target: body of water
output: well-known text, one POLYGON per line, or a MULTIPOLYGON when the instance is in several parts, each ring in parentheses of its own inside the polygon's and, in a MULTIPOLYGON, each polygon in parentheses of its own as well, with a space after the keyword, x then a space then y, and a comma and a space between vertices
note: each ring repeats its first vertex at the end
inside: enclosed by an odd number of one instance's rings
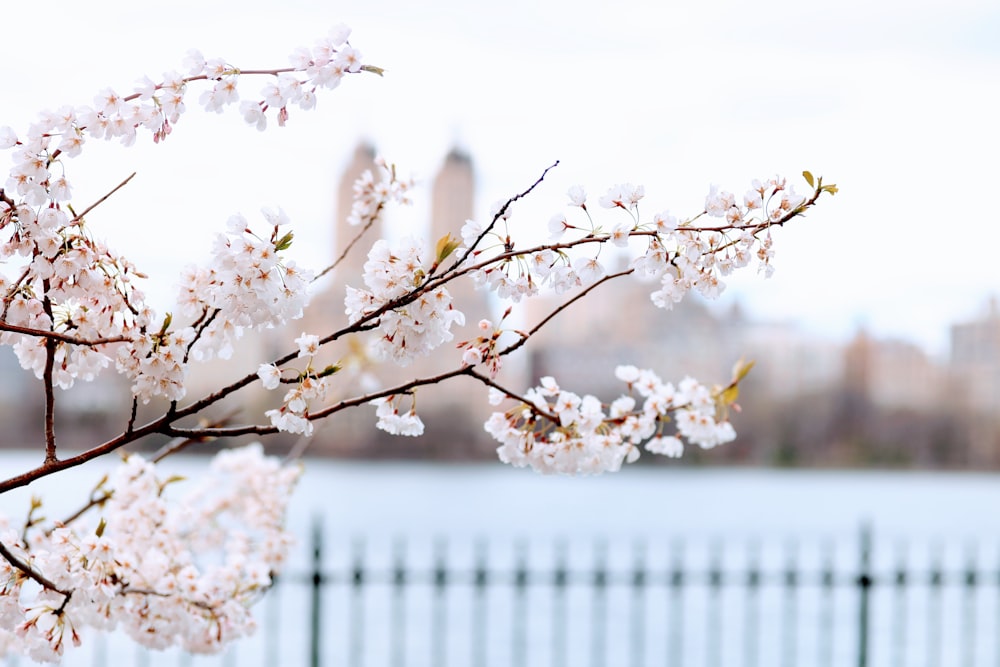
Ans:
MULTIPOLYGON (((872 665, 994 664, 1000 607, 997 579, 1000 574, 1000 476, 993 474, 730 469, 636 468, 594 478, 545 477, 499 464, 451 465, 309 461, 289 521, 302 540, 289 569, 289 583, 260 609, 262 632, 281 636, 281 653, 262 636, 248 641, 229 654, 229 664, 294 664, 307 664, 308 589, 292 583, 311 567, 310 530, 318 520, 324 537, 323 566, 336 584, 323 595, 324 653, 328 665, 517 665, 720 664, 856 664, 858 592, 848 584, 825 597, 819 575, 830 566, 846 583, 860 568, 859 534, 864 525, 874 534, 871 564, 886 580, 905 562, 913 580, 925 581, 934 567, 981 572, 974 597, 958 585, 948 595, 883 586, 872 599, 872 665), (487 595, 476 589, 470 573, 486 562, 493 579, 507 581, 522 565, 546 582, 560 562, 575 572, 592 573, 603 567, 631 573, 639 557, 652 585, 640 595, 624 578, 595 603, 591 584, 554 591, 547 583, 519 596, 509 582, 487 595), (776 574, 755 590, 707 584, 716 570, 731 584, 758 566, 776 574), (447 588, 435 587, 430 572, 444 560, 457 574, 447 588), (411 577, 406 589, 393 585, 390 574, 403 553, 411 577), (693 587, 671 588, 668 572, 682 566, 693 587), (364 562, 366 588, 350 584, 352 568, 364 562), (801 575, 792 588, 779 575, 791 562, 801 575)), ((43 496, 55 512, 78 506, 113 458, 0 497, 0 508, 12 518, 22 516, 30 493, 43 496)), ((172 471, 194 478, 206 460, 180 457, 168 462, 172 471)), ((129 655, 146 664, 162 664, 114 641, 102 646, 103 656, 129 655)), ((21 453, 0 457, 3 472, 16 473, 38 457, 21 453)), ((168 664, 203 664, 168 653, 168 664)), ((95 664, 89 653, 70 664, 95 664)))

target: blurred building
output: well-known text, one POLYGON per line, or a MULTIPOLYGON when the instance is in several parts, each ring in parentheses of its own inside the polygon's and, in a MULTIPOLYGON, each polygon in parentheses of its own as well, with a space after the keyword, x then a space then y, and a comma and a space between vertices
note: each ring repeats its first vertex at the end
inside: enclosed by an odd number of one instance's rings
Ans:
POLYGON ((907 408, 918 410, 928 410, 940 407, 949 400, 951 387, 948 368, 934 361, 918 346, 910 342, 899 340, 874 340, 866 331, 860 330, 844 349, 845 388, 863 398, 873 406, 890 409, 907 408))
POLYGON ((962 390, 962 403, 975 411, 995 415, 1000 409, 1000 306, 995 296, 989 302, 983 315, 976 319, 952 325, 950 331, 950 365, 962 390))
POLYGON ((982 315, 976 319, 952 325, 950 332, 950 366, 953 376, 952 408, 962 419, 968 430, 968 463, 984 469, 1000 467, 1000 307, 994 296, 989 301, 982 315))

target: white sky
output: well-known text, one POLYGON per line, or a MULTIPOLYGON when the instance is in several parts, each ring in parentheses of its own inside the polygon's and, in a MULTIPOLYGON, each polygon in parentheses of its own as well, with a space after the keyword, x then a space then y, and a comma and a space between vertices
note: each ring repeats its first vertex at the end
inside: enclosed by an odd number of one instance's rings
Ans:
MULTIPOLYGON (((206 256, 211 236, 237 210, 253 218, 261 205, 280 204, 293 218, 299 263, 321 268, 332 256, 333 187, 357 140, 368 137, 391 161, 428 183, 451 145, 458 142, 475 157, 481 218, 491 203, 521 190, 555 159, 563 161, 526 212, 525 224, 541 225, 565 203, 564 190, 580 182, 595 196, 614 183, 629 181, 646 185, 645 212, 697 213, 711 182, 741 194, 751 179, 781 173, 793 178, 806 168, 841 186, 841 193, 777 236, 776 276, 766 283, 751 273, 730 283, 723 304, 739 296, 756 316, 791 320, 819 333, 846 339, 861 323, 877 334, 914 339, 936 352, 945 349, 948 323, 979 315, 989 294, 1000 293, 1000 217, 991 198, 1000 180, 1000 7, 992 0, 809 3, 779 0, 763 4, 718 0, 697 3, 587 2, 422 3, 376 0, 363 3, 177 1, 171 4, 110 0, 99 4, 52 0, 5 6, 1 54, 0 124, 22 129, 44 108, 87 103, 105 85, 129 93, 135 79, 178 67, 186 50, 194 47, 244 68, 283 66, 294 46, 309 45, 335 23, 346 22, 366 62, 386 68, 386 77, 358 76, 320 97, 318 111, 293 113, 288 126, 257 133, 232 112, 221 118, 201 112, 192 95, 188 112, 165 145, 154 147, 147 136, 131 149, 93 143, 69 166, 78 205, 88 203, 137 169, 135 182, 89 217, 92 226, 162 283, 172 284, 177 267, 206 256)), ((416 224, 427 215, 423 199, 397 222, 416 224)), ((150 288, 162 311, 169 307, 162 292, 150 288)), ((262 84, 250 82, 244 94, 253 96, 262 84)))

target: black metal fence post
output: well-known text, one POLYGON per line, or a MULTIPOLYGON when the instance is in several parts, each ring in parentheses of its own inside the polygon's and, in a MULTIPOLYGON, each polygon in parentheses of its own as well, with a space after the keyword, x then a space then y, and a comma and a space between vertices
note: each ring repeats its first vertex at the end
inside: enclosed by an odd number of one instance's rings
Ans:
POLYGON ((314 517, 313 521, 311 538, 312 544, 312 559, 310 613, 310 667, 321 667, 321 603, 324 578, 322 570, 323 562, 323 531, 322 522, 319 517, 314 517))
POLYGON ((870 524, 864 524, 861 529, 859 542, 860 546, 860 554, 859 573, 857 579, 859 598, 858 623, 858 667, 867 667, 868 663, 869 643, 869 630, 870 594, 873 581, 871 569, 871 559, 872 537, 870 524))

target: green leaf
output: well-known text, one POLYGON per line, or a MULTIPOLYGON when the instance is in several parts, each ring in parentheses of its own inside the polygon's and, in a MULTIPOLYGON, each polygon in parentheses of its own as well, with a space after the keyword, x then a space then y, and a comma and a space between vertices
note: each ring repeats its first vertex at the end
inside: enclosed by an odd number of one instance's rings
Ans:
POLYGON ((822 187, 823 190, 830 193, 831 195, 835 195, 839 192, 839 188, 834 184, 833 184, 822 187))
POLYGON ((738 399, 739 393, 739 386, 734 384, 726 388, 722 393, 720 398, 723 404, 727 406, 732 405, 738 399))
POLYGON ((805 179, 810 186, 811 187, 815 187, 815 181, 813 175, 808 171, 803 171, 802 174, 805 179))

